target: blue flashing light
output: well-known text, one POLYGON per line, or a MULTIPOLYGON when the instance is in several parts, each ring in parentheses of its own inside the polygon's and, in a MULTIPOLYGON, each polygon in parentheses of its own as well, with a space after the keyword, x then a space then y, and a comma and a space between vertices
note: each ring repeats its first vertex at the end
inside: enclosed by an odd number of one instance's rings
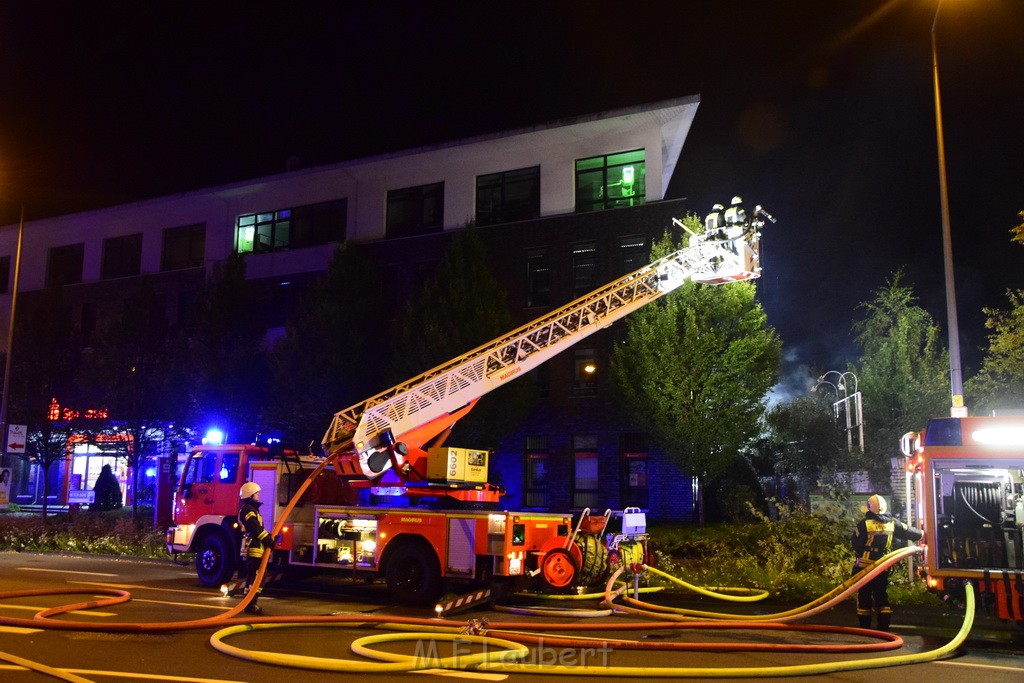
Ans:
POLYGON ((156 476, 156 468, 154 467, 150 467, 146 469, 145 474, 146 478, 151 478, 156 476))
POLYGON ((223 431, 217 428, 209 429, 203 439, 203 445, 219 445, 224 443, 225 439, 225 435, 223 431))

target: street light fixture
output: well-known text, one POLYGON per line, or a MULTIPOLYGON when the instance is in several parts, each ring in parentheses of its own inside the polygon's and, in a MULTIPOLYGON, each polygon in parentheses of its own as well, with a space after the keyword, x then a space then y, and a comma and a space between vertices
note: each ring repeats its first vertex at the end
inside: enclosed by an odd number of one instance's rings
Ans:
POLYGON ((858 388, 859 383, 856 374, 851 372, 828 371, 821 376, 814 388, 824 384, 830 386, 835 390, 837 400, 832 404, 835 417, 838 421, 841 408, 845 416, 848 451, 853 451, 853 430, 855 426, 858 430, 858 441, 860 453, 864 453, 864 443, 862 397, 861 393, 858 388), (835 384, 825 379, 831 375, 836 375, 838 378, 835 384))
POLYGON ((945 290, 950 366, 951 406, 951 417, 967 416, 967 409, 964 405, 956 298, 953 269, 952 252, 944 139, 941 109, 936 32, 938 18, 943 0, 939 0, 931 29, 931 46, 933 77, 934 100, 941 210, 945 290))

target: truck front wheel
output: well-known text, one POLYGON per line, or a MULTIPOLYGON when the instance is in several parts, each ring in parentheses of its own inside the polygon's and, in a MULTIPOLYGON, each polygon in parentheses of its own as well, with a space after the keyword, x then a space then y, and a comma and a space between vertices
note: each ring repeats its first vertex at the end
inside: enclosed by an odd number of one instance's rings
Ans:
POLYGON ((231 545, 225 533, 218 531, 206 535, 199 543, 196 549, 196 572, 201 583, 205 586, 219 586, 227 582, 234 573, 236 566, 235 556, 239 553, 232 550, 231 545))
POLYGON ((430 547, 420 543, 405 543, 394 550, 387 562, 385 577, 389 592, 396 601, 406 604, 422 605, 437 599, 441 592, 440 569, 436 555, 430 547))

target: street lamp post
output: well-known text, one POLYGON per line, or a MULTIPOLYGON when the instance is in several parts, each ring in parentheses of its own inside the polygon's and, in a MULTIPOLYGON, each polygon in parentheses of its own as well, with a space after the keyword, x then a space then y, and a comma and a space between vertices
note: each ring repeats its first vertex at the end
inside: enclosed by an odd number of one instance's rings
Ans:
POLYGON ((12 363, 12 353, 15 318, 15 309, 17 301, 24 227, 24 206, 22 206, 20 212, 16 251, 14 266, 14 277, 11 298, 11 305, 6 350, 5 368, 2 392, 0 396, 0 441, 0 467, 6 466, 7 452, 7 439, 8 427, 7 420, 9 391, 12 363))
POLYGON ((950 365, 951 405, 951 417, 966 416, 967 410, 963 400, 962 376, 955 286, 953 269, 952 252, 944 139, 941 109, 936 32, 938 18, 942 0, 939 0, 931 29, 931 45, 935 117, 941 210, 945 289, 950 365))

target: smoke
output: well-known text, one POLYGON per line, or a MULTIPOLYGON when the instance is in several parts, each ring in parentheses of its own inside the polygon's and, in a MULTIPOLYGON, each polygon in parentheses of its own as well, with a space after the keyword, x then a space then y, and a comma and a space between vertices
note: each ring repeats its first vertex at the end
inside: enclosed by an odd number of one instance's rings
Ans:
POLYGON ((806 396, 817 381, 818 373, 814 372, 810 366, 803 360, 800 345, 784 350, 780 370, 780 381, 768 392, 767 401, 769 409, 774 408, 777 404, 789 401, 799 396, 806 396))

